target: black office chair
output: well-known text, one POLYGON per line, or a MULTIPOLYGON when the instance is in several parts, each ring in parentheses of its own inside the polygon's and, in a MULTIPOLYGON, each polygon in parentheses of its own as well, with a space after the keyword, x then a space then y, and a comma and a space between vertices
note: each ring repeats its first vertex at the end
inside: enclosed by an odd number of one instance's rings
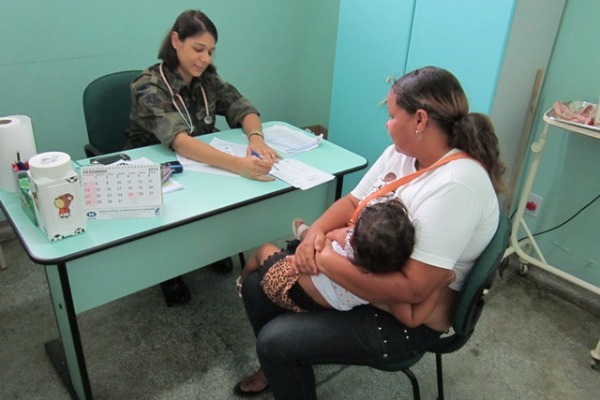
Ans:
MULTIPOLYGON (((509 222, 505 215, 501 215, 497 231, 489 244, 478 259, 467 277, 455 304, 451 321, 452 329, 450 333, 442 336, 439 341, 428 351, 436 355, 436 368, 438 392, 438 400, 444 400, 442 361, 442 355, 454 352, 463 347, 471 337, 481 314, 485 303, 484 296, 491 287, 502 261, 503 255, 508 245, 509 233, 509 222)), ((387 371, 402 371, 410 380, 413 391, 413 399, 420 400, 420 392, 418 380, 410 368, 418 362, 424 355, 423 353, 393 365, 376 368, 387 371)))
POLYGON ((87 157, 92 157, 122 150, 126 139, 126 131, 130 124, 131 96, 130 84, 134 78, 140 74, 142 70, 132 70, 108 74, 92 81, 85 89, 83 95, 83 108, 88 135, 89 144, 84 145, 84 150, 87 157))

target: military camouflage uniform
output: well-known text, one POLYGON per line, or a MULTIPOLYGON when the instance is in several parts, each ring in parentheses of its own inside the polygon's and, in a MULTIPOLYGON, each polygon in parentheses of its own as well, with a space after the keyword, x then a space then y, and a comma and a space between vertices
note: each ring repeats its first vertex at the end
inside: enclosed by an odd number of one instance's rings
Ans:
MULTIPOLYGON (((159 72, 159 63, 142 72, 131 84, 132 96, 131 122, 125 147, 127 149, 162 143, 170 148, 176 134, 183 131, 188 132, 190 130, 177 110, 173 105, 170 93, 159 72)), ((241 128, 241 123, 245 115, 258 112, 254 106, 232 85, 223 80, 216 72, 205 71, 200 78, 193 78, 189 86, 185 86, 183 80, 180 75, 163 64, 163 71, 174 93, 180 95, 184 100, 190 115, 194 129, 191 135, 196 136, 216 131, 215 124, 216 115, 224 115, 230 128, 241 128), (212 121, 209 125, 203 120, 206 115, 204 99, 200 87, 200 82, 204 88, 212 121)), ((176 100, 178 106, 183 114, 187 116, 182 105, 176 100)))

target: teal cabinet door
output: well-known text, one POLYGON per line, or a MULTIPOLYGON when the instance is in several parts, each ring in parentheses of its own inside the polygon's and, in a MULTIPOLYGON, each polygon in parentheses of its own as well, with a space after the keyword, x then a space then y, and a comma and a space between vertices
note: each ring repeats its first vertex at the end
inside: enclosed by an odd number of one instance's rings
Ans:
MULTIPOLYGON (((391 142, 385 128, 387 117, 387 111, 384 100, 391 85, 385 79, 402 76, 405 72, 415 0, 379 0, 371 2, 363 1, 341 0, 333 81, 329 126, 329 139, 335 143, 363 156, 372 164, 380 154, 391 142)), ((362 171, 345 176, 344 193, 352 189, 365 172, 362 171)))
POLYGON ((508 40, 510 35, 514 11, 517 0, 495 0, 485 1, 463 0, 446 1, 442 0, 416 0, 410 47, 408 51, 407 72, 428 65, 435 65, 449 70, 457 76, 468 96, 472 110, 489 114, 491 112, 508 40))
MULTIPOLYGON (((341 0, 330 112, 329 131, 330 140, 363 156, 372 164, 380 154, 391 142, 385 129, 387 112, 384 100, 392 83, 385 80, 396 78, 411 70, 428 65, 433 65, 448 69, 460 80, 467 94, 472 110, 490 114, 493 105, 517 0, 494 0, 486 1, 464 0, 449 1, 441 0, 380 0, 372 2, 341 0)), ((364 173, 358 172, 345 178, 344 192, 351 190, 364 173)))

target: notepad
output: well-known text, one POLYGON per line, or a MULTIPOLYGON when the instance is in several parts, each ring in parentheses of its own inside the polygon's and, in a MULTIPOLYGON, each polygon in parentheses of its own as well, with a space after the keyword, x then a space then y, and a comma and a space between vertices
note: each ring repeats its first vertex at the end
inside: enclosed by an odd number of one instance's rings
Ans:
POLYGON ((81 174, 84 193, 84 209, 88 220, 101 220, 127 218, 140 218, 161 216, 163 212, 163 206, 160 164, 141 164, 137 165, 125 164, 118 165, 93 165, 81 167, 81 174))

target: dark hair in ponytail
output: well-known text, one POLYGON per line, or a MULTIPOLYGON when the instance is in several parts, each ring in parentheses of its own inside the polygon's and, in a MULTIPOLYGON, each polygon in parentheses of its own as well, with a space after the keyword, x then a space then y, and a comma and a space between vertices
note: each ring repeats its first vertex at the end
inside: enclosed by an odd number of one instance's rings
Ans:
POLYGON ((448 136, 449 145, 464 151, 480 162, 486 169, 497 193, 504 189, 503 176, 506 169, 500 158, 498 141, 492 123, 486 115, 479 113, 470 113, 467 98, 460 84, 455 76, 448 71, 440 68, 429 66, 410 72, 394 82, 391 91, 396 97, 396 104, 407 112, 413 114, 419 109, 423 109, 428 113, 429 119, 438 125, 448 136))
POLYGON ((496 192, 500 192, 504 189, 503 176, 506 169, 500 158, 499 145, 493 126, 489 117, 484 114, 478 113, 470 113, 454 123, 449 142, 451 146, 465 151, 483 164, 486 168, 496 192))

